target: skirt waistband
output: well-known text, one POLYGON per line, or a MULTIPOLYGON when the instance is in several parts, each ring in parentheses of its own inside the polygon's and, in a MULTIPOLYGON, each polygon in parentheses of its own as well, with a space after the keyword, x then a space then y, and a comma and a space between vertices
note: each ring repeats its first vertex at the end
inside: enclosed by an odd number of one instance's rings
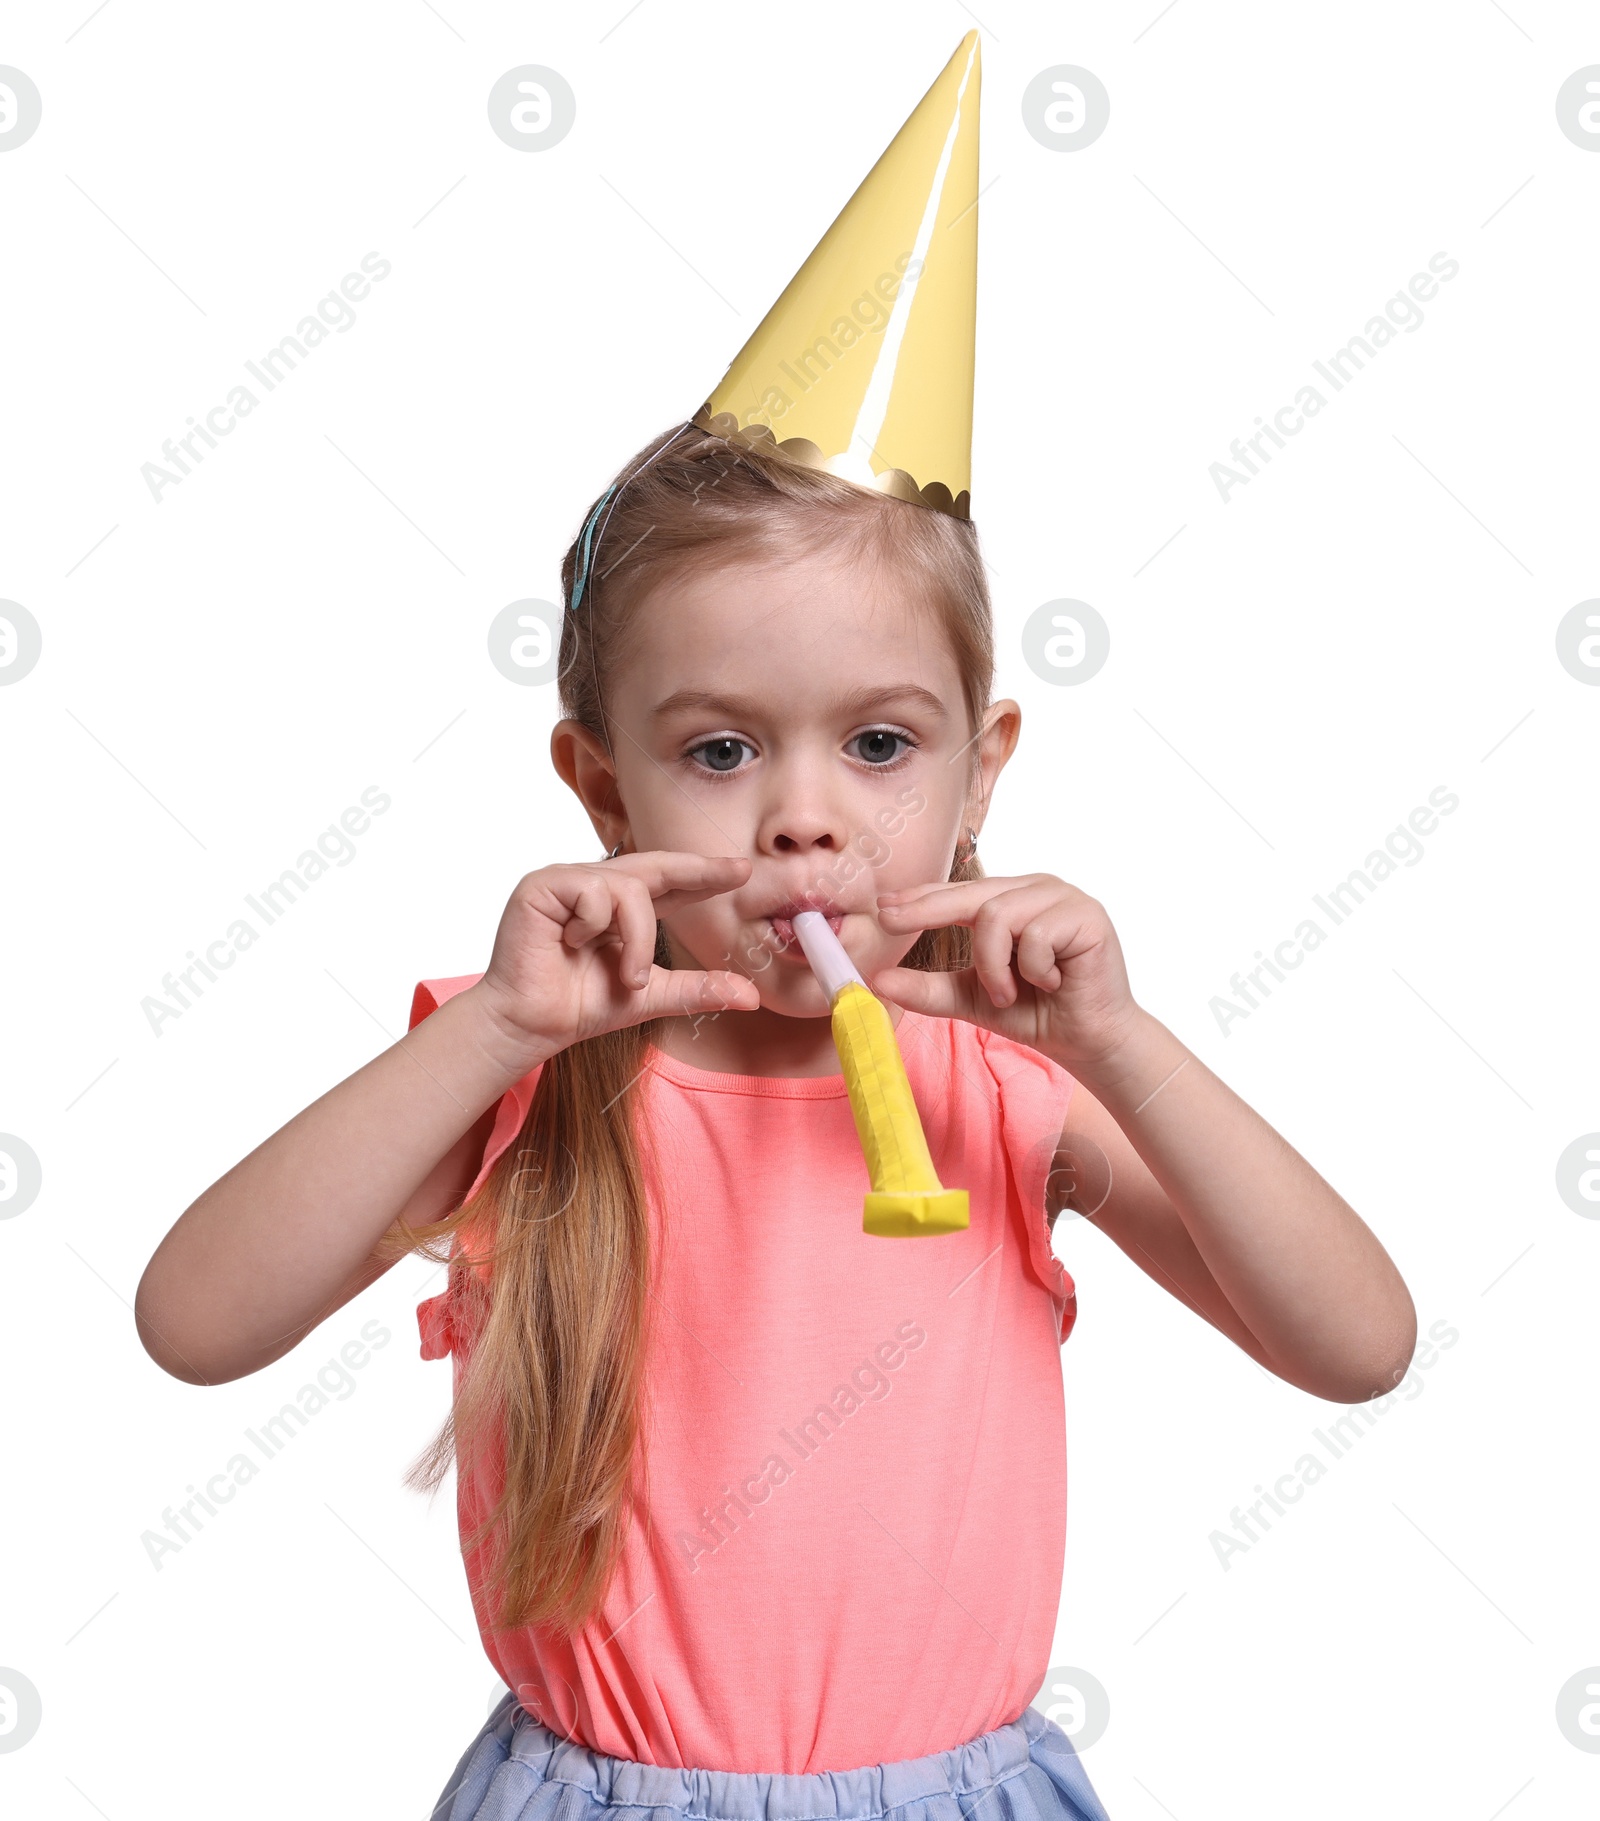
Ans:
POLYGON ((1035 1710, 956 1747, 917 1758, 840 1770, 807 1773, 745 1772, 672 1768, 617 1758, 556 1734, 508 1696, 497 1719, 511 1722, 507 1756, 535 1770, 542 1781, 576 1785, 607 1806, 671 1809, 689 1821, 872 1821, 910 1803, 941 1795, 981 1794, 1028 1767, 1030 1740, 1047 1724, 1035 1710))

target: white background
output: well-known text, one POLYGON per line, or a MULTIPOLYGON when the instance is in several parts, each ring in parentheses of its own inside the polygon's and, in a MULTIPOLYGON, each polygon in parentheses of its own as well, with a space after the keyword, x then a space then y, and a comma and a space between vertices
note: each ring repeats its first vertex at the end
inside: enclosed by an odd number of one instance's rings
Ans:
POLYGON ((1223 1570, 1210 1538, 1342 1413, 1267 1375, 1080 1222, 1057 1233, 1082 1305, 1068 1346, 1069 1542, 1054 1657, 1105 1685, 1112 1719, 1084 1761, 1114 1819, 1442 1813, 1475 1821, 1595 1812, 1600 1765, 1557 1728, 1557 1690, 1600 1657, 1592 1459, 1599 1229, 1556 1193, 1557 1157, 1600 1123, 1593 1046, 1597 691, 1557 663, 1556 624, 1599 587, 1594 536, 1599 160, 1557 130, 1556 90, 1600 53, 1593 8, 1550 0, 1289 5, 851 6, 396 4, 12 4, 0 50, 43 94, 40 130, 0 163, 4 385, 0 590, 42 625, 42 662, 0 698, 7 870, 0 1124, 41 1156, 43 1193, 0 1231, 6 1415, 1 1663, 41 1689, 41 1731, 0 1763, 0 1807, 32 1817, 425 1813, 496 1692, 467 1600, 449 1487, 430 1508, 398 1479, 446 1413, 450 1368, 419 1361, 413 1305, 440 1281, 411 1258, 263 1374, 206 1391, 163 1377, 136 1342, 130 1301, 150 1252, 192 1198, 293 1114, 401 1035, 417 978, 481 971, 506 894, 529 867, 594 853, 590 826, 548 766, 555 689, 513 686, 486 659, 487 623, 517 597, 557 598, 560 552, 622 458, 695 408, 973 23, 983 30, 983 183, 973 510, 993 572, 1002 692, 1023 702, 1024 735, 982 838, 988 872, 1055 871, 1102 900, 1121 935, 1135 994, 1347 1196, 1396 1259, 1420 1314, 1459 1336, 1273 1529, 1223 1570), (372 784, 393 806, 201 1001, 154 1036, 140 1005, 372 784), (374 249, 394 268, 336 334, 157 505, 140 472, 374 249), (391 1337, 330 1407, 159 1572, 140 1538, 374 1318, 391 1337), (1461 271, 1270 466, 1223 503, 1208 471, 1443 250, 1461 271), (1460 806, 1271 998, 1223 1032, 1210 1003, 1442 784, 1460 806), (488 129, 489 87, 520 63, 553 65, 578 96, 573 132, 538 156, 512 151, 488 129), (1056 597, 1089 601, 1111 626, 1110 662, 1081 687, 1047 684, 1021 660, 1022 623, 1056 597), (1022 91, 1059 63, 1092 69, 1112 97, 1104 136, 1064 156, 1025 131, 1022 91))

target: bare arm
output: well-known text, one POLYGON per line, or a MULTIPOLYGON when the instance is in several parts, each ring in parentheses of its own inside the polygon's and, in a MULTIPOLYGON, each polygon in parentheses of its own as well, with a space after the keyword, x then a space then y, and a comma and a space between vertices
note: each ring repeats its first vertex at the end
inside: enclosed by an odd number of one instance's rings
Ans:
POLYGON ((917 1012, 966 1018, 1049 1056, 1093 1092, 1072 1095, 1057 1151, 1057 1170, 1072 1174, 1075 1132, 1103 1152, 1112 1180, 1094 1191, 1083 1211, 1155 1279, 1274 1374, 1330 1402, 1363 1402, 1391 1389, 1404 1375, 1416 1345, 1417 1315, 1409 1291, 1388 1253, 1350 1205, 1268 1124, 1132 997, 1119 941, 1102 903, 1049 873, 945 882, 879 894, 879 918, 898 934, 959 924, 972 927, 973 966, 944 972, 891 967, 873 977, 874 990, 917 1012))
POLYGON ((1267 1370, 1273 1370, 1271 1362, 1218 1283, 1169 1196, 1111 1114, 1080 1079, 1075 1085, 1047 1189, 1047 1210, 1053 1217, 1064 1212, 1083 1217, 1104 1233, 1155 1282, 1193 1310, 1267 1370))
POLYGON ((499 1097, 538 1062, 540 1055, 493 1016, 477 986, 452 997, 402 1039, 299 1113, 204 1192, 179 1218, 150 1259, 136 1292, 135 1317, 142 1345, 164 1371, 193 1384, 216 1384, 245 1376, 273 1362, 389 1267, 371 1256, 377 1240, 403 1215, 411 1225, 439 1219, 457 1206, 477 1171, 499 1097))
POLYGON ((1071 1154, 1075 1132, 1097 1143, 1111 1164, 1109 1194, 1096 1187, 1094 1222, 1156 1280, 1273 1373, 1317 1397, 1341 1403, 1360 1403, 1396 1387, 1413 1356, 1417 1330, 1415 1308, 1404 1281, 1381 1243, 1346 1201, 1268 1123, 1197 1059, 1164 1024, 1140 1010, 1121 1052, 1092 1073, 1097 1094, 1077 1090, 1070 1101, 1063 1149, 1071 1154))
POLYGON ((604 864, 558 864, 524 875, 506 905, 488 970, 386 1051, 314 1102, 205 1191, 177 1221, 148 1263, 135 1296, 135 1317, 142 1344, 166 1372, 197 1385, 227 1382, 268 1366, 387 1268, 372 1252, 400 1216, 418 1226, 453 1211, 473 1179, 499 1098, 537 1064, 583 1038, 653 1019, 736 1004, 751 1010, 760 1000, 751 980, 726 970, 662 969, 651 961, 660 914, 742 884, 751 864, 743 858, 652 850, 604 864))

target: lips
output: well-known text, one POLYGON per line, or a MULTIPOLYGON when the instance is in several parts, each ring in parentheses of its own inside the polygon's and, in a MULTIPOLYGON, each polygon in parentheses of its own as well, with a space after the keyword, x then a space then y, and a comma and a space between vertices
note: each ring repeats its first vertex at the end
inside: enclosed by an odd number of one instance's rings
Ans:
POLYGON ((811 895, 789 900, 765 913, 765 920, 770 924, 780 949, 799 949, 791 919, 799 912, 810 910, 820 911, 825 917, 834 934, 839 935, 844 913, 819 896, 811 895))

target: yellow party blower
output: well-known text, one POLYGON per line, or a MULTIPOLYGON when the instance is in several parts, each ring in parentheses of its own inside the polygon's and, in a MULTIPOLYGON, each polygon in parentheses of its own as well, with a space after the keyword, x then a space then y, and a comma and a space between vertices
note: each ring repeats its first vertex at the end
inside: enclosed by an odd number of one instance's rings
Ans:
POLYGON ((814 974, 832 1002, 831 1030, 840 1059, 872 1189, 864 1199, 863 1232, 879 1236, 912 1237, 967 1230, 969 1223, 968 1192, 943 1188, 935 1172, 887 1008, 868 988, 822 913, 806 910, 793 915, 793 928, 814 974))

